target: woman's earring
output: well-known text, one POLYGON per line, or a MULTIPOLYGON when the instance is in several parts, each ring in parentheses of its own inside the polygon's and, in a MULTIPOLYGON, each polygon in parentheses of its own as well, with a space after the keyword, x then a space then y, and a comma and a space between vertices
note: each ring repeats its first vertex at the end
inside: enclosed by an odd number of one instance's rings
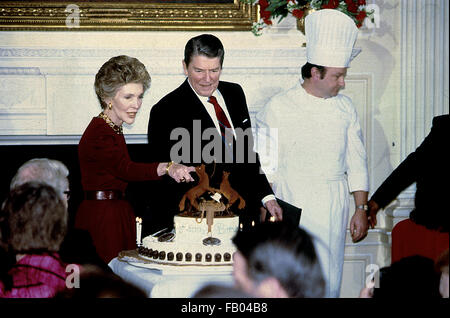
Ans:
POLYGON ((109 103, 108 105, 108 109, 111 110, 112 108, 112 103, 109 103))

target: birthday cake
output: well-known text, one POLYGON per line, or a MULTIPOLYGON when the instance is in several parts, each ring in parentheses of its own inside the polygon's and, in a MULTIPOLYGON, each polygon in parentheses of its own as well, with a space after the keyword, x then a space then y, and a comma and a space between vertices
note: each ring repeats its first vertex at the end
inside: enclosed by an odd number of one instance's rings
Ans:
POLYGON ((230 211, 230 207, 239 200, 238 209, 245 207, 245 201, 230 186, 228 182, 228 172, 224 172, 220 189, 209 188, 209 181, 203 165, 195 168, 200 179, 199 184, 188 191, 183 197, 179 205, 180 213, 174 217, 174 230, 163 230, 146 237, 142 240, 142 244, 138 249, 140 256, 159 264, 204 266, 233 265, 233 255, 236 250, 232 240, 240 226, 239 217, 230 211))

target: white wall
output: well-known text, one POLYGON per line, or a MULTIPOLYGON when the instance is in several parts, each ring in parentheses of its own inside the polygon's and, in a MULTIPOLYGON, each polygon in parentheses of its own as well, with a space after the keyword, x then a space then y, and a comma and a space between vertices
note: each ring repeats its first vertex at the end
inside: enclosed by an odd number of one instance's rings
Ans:
MULTIPOLYGON (((186 41, 200 32, 0 32, 0 145, 15 144, 67 143, 76 144, 91 117, 101 112, 93 88, 94 76, 100 66, 113 55, 126 54, 139 58, 147 67, 152 77, 152 84, 135 124, 124 129, 129 143, 145 143, 149 112, 152 105, 184 80, 181 62, 186 41)), ((448 19, 449 4, 447 0, 375 0, 380 16, 379 27, 360 31, 356 46, 362 48, 360 55, 353 61, 347 77, 347 88, 342 92, 352 98, 358 110, 369 156, 371 194, 390 173, 423 139, 429 131, 433 116, 449 112, 448 77, 448 19)), ((301 65, 305 63, 305 50, 302 45, 306 38, 295 28, 295 19, 286 19, 283 23, 266 31, 262 36, 256 37, 249 32, 206 32, 215 34, 222 40, 226 51, 222 79, 238 82, 244 87, 252 117, 270 96, 293 85, 299 78, 301 65)), ((413 203, 414 186, 402 194, 393 206, 380 214, 377 229, 371 232, 363 243, 347 243, 343 296, 356 296, 364 281, 366 266, 372 262, 385 267, 390 261, 389 241, 391 228, 399 219, 407 217, 413 203)))

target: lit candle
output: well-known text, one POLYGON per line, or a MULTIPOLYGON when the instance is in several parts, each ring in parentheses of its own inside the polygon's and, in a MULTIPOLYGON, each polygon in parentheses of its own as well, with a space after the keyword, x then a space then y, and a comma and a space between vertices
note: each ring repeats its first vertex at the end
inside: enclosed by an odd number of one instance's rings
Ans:
POLYGON ((255 222, 253 221, 252 220, 251 226, 254 227, 255 226, 255 222))
POLYGON ((242 224, 241 222, 239 226, 241 232, 243 229, 243 223, 242 224))
POLYGON ((271 216, 269 220, 271 222, 275 222, 275 216, 271 216))
POLYGON ((142 219, 138 217, 136 219, 136 231, 137 238, 136 240, 138 248, 140 245, 141 247, 141 239, 142 223, 142 219))

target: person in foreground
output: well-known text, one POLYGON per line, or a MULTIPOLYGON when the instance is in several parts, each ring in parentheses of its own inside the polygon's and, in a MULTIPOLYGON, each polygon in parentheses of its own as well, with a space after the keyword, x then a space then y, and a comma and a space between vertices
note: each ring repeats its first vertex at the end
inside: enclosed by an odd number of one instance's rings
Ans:
POLYGON ((257 224, 251 229, 244 231, 239 231, 233 239, 237 249, 234 255, 233 274, 236 285, 245 292, 255 297, 270 298, 322 298, 325 294, 325 282, 322 270, 317 256, 312 237, 304 229, 281 220, 280 222, 268 222, 257 224))
POLYGON ((360 298, 399 299, 397 298, 418 299, 433 299, 441 298, 439 281, 440 279, 440 273, 435 270, 435 263, 433 259, 418 255, 404 257, 398 261, 394 262, 389 266, 381 268, 379 274, 379 286, 377 286, 376 278, 367 286, 360 291, 360 298))
POLYGON ((184 180, 188 182, 193 181, 190 172, 194 172, 194 167, 189 167, 179 164, 170 165, 166 162, 140 163, 134 162, 130 159, 122 129, 122 123, 133 124, 141 106, 144 94, 150 84, 150 76, 142 63, 135 58, 123 55, 114 57, 102 65, 95 78, 95 90, 103 112, 93 118, 81 137, 78 150, 81 174, 81 180, 85 196, 78 209, 75 221, 75 227, 89 231, 100 257, 107 263, 122 250, 132 249, 136 247, 136 234, 135 217, 132 207, 125 197, 124 192, 129 181, 157 180, 163 178, 167 174, 177 182, 184 180))
POLYGON ((53 297, 59 292, 66 288, 66 265, 59 256, 58 251, 66 233, 68 214, 65 204, 53 187, 42 183, 30 182, 14 188, 10 192, 3 204, 0 219, 0 243, 2 248, 15 258, 15 262, 7 273, 0 273, 0 297, 9 298, 48 298, 53 297))
MULTIPOLYGON (((353 194, 356 209, 350 221, 350 233, 354 243, 364 238, 368 231, 368 224, 366 212, 369 183, 366 151, 364 147, 362 131, 355 106, 348 97, 338 92, 345 87, 345 79, 350 62, 359 52, 353 48, 357 38, 358 30, 353 20, 343 13, 336 10, 325 9, 308 14, 305 22, 307 42, 306 52, 308 61, 302 68, 303 84, 299 81, 294 87, 273 97, 264 108, 256 115, 258 131, 271 131, 268 129, 278 129, 278 140, 270 140, 270 145, 278 145, 278 151, 269 151, 278 155, 278 168, 271 171, 265 170, 273 184, 275 196, 291 204, 302 208, 301 225, 324 243, 317 246, 319 256, 327 282, 327 297, 339 297, 343 269, 345 240, 350 204, 350 193, 353 194)), ((263 162, 271 162, 270 158, 264 158, 263 162)))
MULTIPOLYGON (((10 190, 23 184, 31 181, 48 184, 53 187, 60 196, 67 208, 69 204, 70 191, 69 178, 68 180, 69 170, 61 161, 47 158, 34 158, 27 161, 20 166, 10 182, 10 190)), ((111 271, 107 265, 98 255, 92 242, 91 236, 86 230, 76 229, 69 226, 67 232, 59 250, 59 254, 61 258, 65 263, 88 264, 94 264, 107 271, 111 271)))
MULTIPOLYGON (((237 214, 248 215, 253 211, 258 211, 264 205, 276 219, 282 220, 282 211, 275 198, 265 175, 261 173, 258 156, 253 150, 253 140, 250 117, 242 87, 237 84, 220 80, 225 52, 222 43, 215 35, 202 34, 189 40, 186 44, 182 63, 186 79, 180 86, 161 99, 151 110, 148 128, 148 139, 151 161, 171 160, 188 164, 206 164, 210 185, 218 189, 225 171, 230 172, 229 181, 231 185, 246 201, 243 210, 235 209, 237 214)), ((178 204, 182 196, 190 188, 173 189, 172 184, 160 184, 157 189, 158 197, 167 197, 163 202, 173 204, 173 210, 178 212, 178 204)))

